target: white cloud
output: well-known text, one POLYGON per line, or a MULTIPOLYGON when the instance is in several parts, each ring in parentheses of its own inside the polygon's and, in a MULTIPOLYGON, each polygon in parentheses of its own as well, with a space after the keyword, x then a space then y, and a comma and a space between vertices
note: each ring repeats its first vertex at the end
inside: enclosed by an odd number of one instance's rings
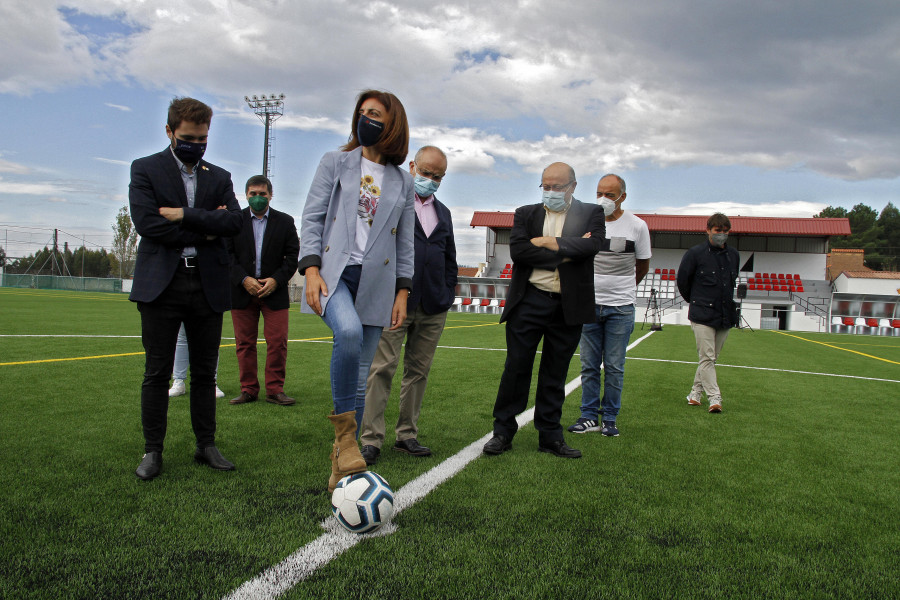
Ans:
POLYGON ((392 90, 405 102, 415 138, 449 147, 455 167, 464 172, 487 173, 502 159, 535 173, 549 161, 567 157, 578 172, 625 169, 642 162, 654 165, 742 165, 775 170, 803 168, 846 180, 898 177, 900 166, 900 132, 893 100, 900 94, 900 52, 900 6, 896 3, 713 3, 701 11, 686 0, 512 2, 427 4, 403 0, 359 4, 348 0, 269 2, 211 0, 203 3, 83 0, 78 3, 80 13, 127 24, 128 33, 102 36, 84 34, 72 27, 51 0, 8 0, 0 11, 0 34, 13 50, 0 57, 0 93, 30 94, 34 91, 114 79, 176 94, 199 89, 220 97, 229 117, 253 117, 240 101, 247 92, 286 93, 290 102, 278 128, 344 133, 355 93, 371 85, 392 90))
POLYGON ((105 103, 106 106, 125 112, 129 112, 133 109, 127 106, 110 103, 105 103))
POLYGON ((721 202, 693 203, 681 205, 660 206, 651 211, 644 211, 638 208, 634 209, 636 213, 649 212, 656 214, 687 215, 709 215, 717 212, 721 212, 729 216, 775 217, 784 218, 808 218, 819 213, 828 206, 824 203, 801 201, 792 202, 782 202, 758 204, 753 204, 734 202, 721 202))
POLYGON ((102 162, 115 165, 130 166, 131 162, 129 161, 99 157, 93 157, 93 159, 102 162))
POLYGON ((0 159, 0 172, 6 173, 19 174, 23 175, 31 172, 31 169, 27 166, 2 159, 0 159))

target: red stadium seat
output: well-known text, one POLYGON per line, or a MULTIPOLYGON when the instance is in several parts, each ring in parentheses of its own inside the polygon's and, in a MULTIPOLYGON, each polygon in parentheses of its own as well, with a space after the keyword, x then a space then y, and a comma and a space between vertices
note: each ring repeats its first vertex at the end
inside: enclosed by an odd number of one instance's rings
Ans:
POLYGON ((768 273, 763 273, 763 278, 767 279, 770 278, 770 274, 768 273))
POLYGON ((771 284, 766 283, 768 284, 764 285, 764 290, 767 291, 771 291, 772 289, 772 288, 771 284))
POLYGON ((875 318, 866 318, 866 325, 870 327, 878 327, 879 323, 879 320, 875 318))
POLYGON ((788 286, 784 285, 781 285, 780 287, 780 291, 784 292, 788 291, 788 286))
POLYGON ((855 318, 851 317, 843 317, 842 320, 842 324, 846 326, 854 326, 856 322, 855 318))
POLYGON ((759 279, 763 277, 762 276, 761 273, 757 273, 759 272, 755 273, 755 278, 759 279))
POLYGON ((749 284, 748 287, 749 290, 756 290, 757 288, 756 284, 749 284))
POLYGON ((659 274, 661 273, 661 269, 659 268, 655 268, 655 274, 659 274))
POLYGON ((778 274, 778 279, 780 280, 784 280, 785 278, 785 274, 780 274, 782 273, 778 274))
POLYGON ((795 280, 799 280, 801 279, 799 274, 794 274, 794 278, 795 280))
POLYGON ((506 305, 506 299, 501 299, 499 305, 501 307, 505 307, 506 305))
POLYGON ((470 298, 464 298, 462 302, 462 305, 471 305, 472 303, 472 299, 470 298))
POLYGON ((485 298, 481 300, 480 306, 485 307, 483 306, 488 306, 490 303, 490 299, 485 298))

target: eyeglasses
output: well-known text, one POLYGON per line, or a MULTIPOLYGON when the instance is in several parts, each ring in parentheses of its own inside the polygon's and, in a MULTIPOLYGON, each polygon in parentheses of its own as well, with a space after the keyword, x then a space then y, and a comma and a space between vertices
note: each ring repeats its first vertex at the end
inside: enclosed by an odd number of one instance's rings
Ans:
POLYGON ((572 180, 566 184, 562 185, 547 185, 542 183, 538 187, 546 191, 561 192, 566 190, 571 185, 577 181, 572 180))
POLYGON ((419 168, 417 164, 415 164, 417 173, 427 178, 432 180, 437 183, 441 182, 445 175, 439 175, 435 173, 419 168))

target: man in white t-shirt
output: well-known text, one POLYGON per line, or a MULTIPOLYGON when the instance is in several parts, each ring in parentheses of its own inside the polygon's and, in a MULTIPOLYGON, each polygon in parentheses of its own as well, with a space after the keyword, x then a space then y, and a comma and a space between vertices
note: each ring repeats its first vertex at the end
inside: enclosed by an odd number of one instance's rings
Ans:
POLYGON ((605 212, 606 237, 601 250, 594 259, 594 278, 596 322, 584 325, 580 342, 582 369, 582 394, 581 417, 567 430, 574 433, 584 433, 598 431, 607 436, 619 436, 616 421, 620 408, 623 383, 626 349, 634 327, 636 287, 648 272, 651 253, 649 230, 645 222, 621 207, 627 195, 625 182, 619 175, 607 174, 600 179, 597 189, 598 202, 605 212), (601 364, 605 373, 602 398, 601 393, 601 364))

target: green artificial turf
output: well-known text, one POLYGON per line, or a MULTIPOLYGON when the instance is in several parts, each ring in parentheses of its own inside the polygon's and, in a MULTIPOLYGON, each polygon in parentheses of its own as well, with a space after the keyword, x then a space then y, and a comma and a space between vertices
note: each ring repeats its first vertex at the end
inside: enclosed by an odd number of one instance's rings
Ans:
MULTIPOLYGON (((697 361, 691 328, 666 326, 629 351, 618 438, 567 434, 567 442, 585 453, 579 461, 537 452, 537 432, 528 424, 514 438, 512 451, 497 457, 481 457, 395 518, 394 534, 365 539, 287 592, 285 598, 761 598, 894 598, 900 596, 900 448, 900 338, 733 330, 718 363, 725 412, 715 416, 685 403, 697 361)), ((229 315, 225 316, 220 364, 217 445, 238 469, 226 474, 195 464, 187 397, 171 400, 162 476, 148 483, 133 475, 142 453, 139 401, 143 362, 138 311, 123 295, 0 289, 0 516, 0 598, 220 598, 323 534, 321 521, 332 518, 326 486, 333 429, 325 417, 331 409, 329 376, 330 332, 319 319, 291 308, 286 392, 299 401, 290 408, 259 402, 232 407, 227 400, 240 392, 229 315), (6 337, 18 335, 123 337, 6 337)), ((388 435, 376 469, 396 490, 487 433, 505 354, 504 328, 493 315, 451 313, 435 359, 420 420, 420 441, 434 450, 434 457, 416 458, 391 451, 401 368, 387 412, 388 435)), ((579 417, 580 387, 564 404, 563 427, 579 417)), ((580 373, 577 356, 570 367, 569 380, 580 373)), ((638 324, 633 341, 649 333, 638 324)))

